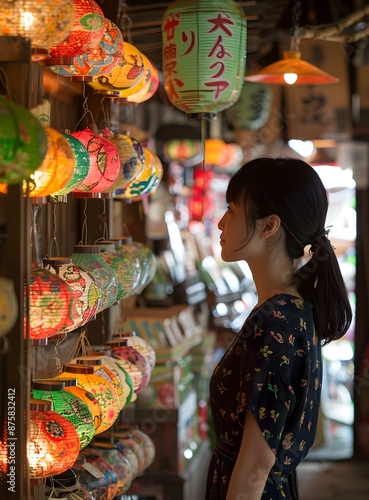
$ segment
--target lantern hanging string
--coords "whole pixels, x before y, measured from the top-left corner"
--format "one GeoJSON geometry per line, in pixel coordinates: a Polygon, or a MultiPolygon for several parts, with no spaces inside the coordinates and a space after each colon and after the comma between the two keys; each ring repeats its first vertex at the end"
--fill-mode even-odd
{"type": "Polygon", "coordinates": [[[87,244],[87,236],[88,232],[87,221],[87,199],[84,199],[84,206],[83,213],[84,217],[82,225],[82,232],[81,237],[80,244],[87,244]]]}
{"type": "Polygon", "coordinates": [[[56,251],[56,256],[58,257],[60,256],[58,243],[57,238],[57,225],[56,208],[57,204],[55,203],[53,207],[53,236],[50,243],[49,250],[49,255],[53,257],[52,249],[53,251],[53,245],[55,245],[56,251]]]}
{"type": "Polygon", "coordinates": [[[88,98],[86,95],[86,85],[84,81],[83,83],[83,92],[82,94],[84,99],[82,107],[83,107],[84,112],[83,114],[76,124],[74,131],[76,131],[78,126],[82,121],[88,114],[91,116],[92,122],[95,126],[95,123],[93,115],[91,111],[89,110],[88,105],[88,98]]]}
{"type": "Polygon", "coordinates": [[[98,128],[103,129],[106,127],[110,130],[110,120],[108,115],[104,106],[104,101],[106,100],[106,96],[103,96],[100,102],[100,106],[98,108],[96,112],[95,118],[95,122],[98,123],[99,112],[100,113],[101,112],[103,116],[103,126],[98,128]]]}

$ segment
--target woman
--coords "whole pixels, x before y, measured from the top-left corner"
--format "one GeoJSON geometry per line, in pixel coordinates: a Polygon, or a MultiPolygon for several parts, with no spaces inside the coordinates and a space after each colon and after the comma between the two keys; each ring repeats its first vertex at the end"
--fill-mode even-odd
{"type": "Polygon", "coordinates": [[[319,176],[311,166],[300,160],[284,158],[259,158],[246,163],[230,180],[226,196],[228,208],[219,223],[222,260],[229,262],[245,260],[250,267],[257,291],[258,302],[233,342],[214,371],[210,384],[210,402],[216,441],[216,447],[210,464],[206,496],[208,500],[256,500],[298,499],[295,468],[307,454],[314,441],[317,423],[322,379],[321,360],[321,345],[342,337],[349,327],[352,317],[348,296],[336,256],[328,238],[325,224],[328,205],[328,196],[319,176]],[[306,258],[305,249],[308,245],[310,257],[306,258]]]}

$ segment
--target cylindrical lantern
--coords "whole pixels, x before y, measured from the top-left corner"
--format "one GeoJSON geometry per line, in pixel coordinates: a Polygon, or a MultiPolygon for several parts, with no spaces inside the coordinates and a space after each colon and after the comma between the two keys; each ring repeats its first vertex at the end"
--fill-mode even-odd
{"type": "Polygon", "coordinates": [[[118,288],[118,281],[115,273],[100,255],[101,251],[100,247],[93,245],[75,245],[73,253],[71,256],[72,262],[93,275],[97,285],[100,289],[102,294],[99,306],[96,312],[98,313],[114,304],[117,300],[118,288]]]}
{"type": "Polygon", "coordinates": [[[53,410],[61,415],[71,422],[76,429],[80,440],[80,448],[83,448],[89,444],[95,433],[95,428],[92,415],[86,404],[81,400],[68,392],[64,391],[65,385],[62,381],[38,380],[33,381],[32,397],[36,399],[50,400],[53,404],[53,410]]]}
{"type": "Polygon", "coordinates": [[[75,308],[72,317],[72,323],[61,330],[64,332],[68,332],[81,327],[94,318],[97,312],[101,300],[102,292],[92,274],[73,263],[71,258],[61,257],[50,257],[44,260],[44,265],[52,272],[60,276],[68,285],[75,295],[75,308]]]}
{"type": "Polygon", "coordinates": [[[65,64],[72,64],[73,57],[86,52],[90,49],[98,44],[102,38],[105,30],[105,17],[99,5],[93,0],[73,0],[75,11],[74,21],[71,29],[67,37],[60,43],[50,47],[49,51],[50,57],[44,59],[44,63],[48,65],[65,64]]]}
{"type": "Polygon", "coordinates": [[[133,45],[127,42],[124,42],[124,50],[121,61],[107,74],[96,77],[93,81],[88,83],[94,90],[94,93],[115,96],[119,96],[119,92],[130,88],[140,81],[144,77],[145,65],[143,54],[133,45]]]}
{"type": "Polygon", "coordinates": [[[246,19],[242,9],[234,0],[177,0],[169,4],[164,13],[162,21],[162,47],[164,87],[169,100],[176,107],[190,116],[212,116],[230,106],[237,101],[243,85],[246,59],[246,19]]]}
{"type": "Polygon", "coordinates": [[[77,431],[71,422],[56,412],[52,410],[52,403],[49,401],[31,399],[27,449],[28,469],[31,478],[43,478],[63,472],[71,467],[77,458],[80,450],[80,443],[77,431]]]}
{"type": "Polygon", "coordinates": [[[30,197],[45,197],[57,192],[66,186],[73,176],[75,165],[75,157],[72,148],[66,138],[60,133],[50,127],[46,126],[45,129],[47,136],[48,145],[46,155],[42,163],[31,176],[30,187],[30,197]]]}
{"type": "Polygon", "coordinates": [[[114,145],[107,139],[97,133],[93,132],[88,128],[81,131],[70,134],[80,140],[87,149],[90,159],[90,168],[88,173],[82,184],[72,191],[75,197],[100,197],[100,193],[110,187],[117,178],[120,172],[120,163],[118,151],[114,145]]]}
{"type": "Polygon", "coordinates": [[[0,10],[0,35],[11,36],[20,36],[30,41],[31,47],[37,53],[31,58],[36,61],[48,56],[48,50],[51,46],[56,45],[64,41],[72,28],[75,15],[75,9],[73,0],[36,0],[3,1],[0,10]]]}
{"type": "Polygon", "coordinates": [[[76,189],[80,186],[87,176],[89,172],[90,166],[90,157],[88,152],[86,148],[82,142],[78,139],[70,134],[62,132],[63,137],[67,140],[71,147],[75,158],[75,165],[72,177],[70,181],[60,190],[51,195],[58,197],[58,201],[62,200],[67,201],[64,197],[72,191],[76,189]]]}
{"type": "MultiPolygon", "coordinates": [[[[46,269],[32,269],[30,277],[29,304],[29,334],[31,339],[36,340],[50,337],[58,333],[64,328],[72,324],[73,312],[75,305],[75,296],[73,292],[67,284],[62,278],[46,269]]],[[[24,321],[25,336],[26,335],[27,317],[24,321]]],[[[27,298],[27,290],[25,286],[24,291],[24,297],[27,298]]]]}
{"type": "Polygon", "coordinates": [[[95,434],[103,432],[112,426],[118,417],[120,410],[120,403],[116,392],[113,386],[106,380],[95,374],[93,366],[87,365],[68,364],[63,367],[63,371],[58,374],[58,379],[71,378],[71,376],[77,378],[78,384],[93,394],[100,406],[102,411],[102,418],[101,425],[96,429],[95,434]]]}
{"type": "Polygon", "coordinates": [[[40,121],[25,108],[0,96],[0,182],[8,184],[17,184],[28,178],[42,163],[45,157],[48,145],[46,132],[40,121]]]}
{"type": "Polygon", "coordinates": [[[72,64],[60,65],[54,65],[49,68],[54,72],[65,77],[71,77],[72,81],[93,81],[94,77],[104,74],[112,70],[120,61],[124,50],[123,37],[121,32],[117,26],[109,19],[105,19],[105,32],[101,40],[98,45],[88,50],[88,51],[73,58],[72,64]]]}
{"type": "Polygon", "coordinates": [[[113,336],[112,340],[118,340],[122,339],[126,340],[127,344],[128,345],[135,348],[137,350],[148,360],[150,366],[151,372],[155,366],[156,360],[156,354],[154,348],[134,331],[117,331],[113,336]]]}

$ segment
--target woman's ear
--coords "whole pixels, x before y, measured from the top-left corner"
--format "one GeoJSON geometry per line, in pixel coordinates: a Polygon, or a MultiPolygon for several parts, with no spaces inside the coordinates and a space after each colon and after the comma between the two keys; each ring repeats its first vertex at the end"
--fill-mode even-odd
{"type": "Polygon", "coordinates": [[[274,214],[271,215],[263,219],[261,225],[262,230],[261,231],[261,237],[265,239],[275,235],[278,231],[281,225],[281,220],[278,215],[274,214]]]}

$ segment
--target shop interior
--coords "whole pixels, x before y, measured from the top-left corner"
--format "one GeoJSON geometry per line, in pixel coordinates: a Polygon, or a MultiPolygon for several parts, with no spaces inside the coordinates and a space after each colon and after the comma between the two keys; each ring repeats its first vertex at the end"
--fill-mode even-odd
{"type": "MultiPolygon", "coordinates": [[[[369,349],[367,324],[369,320],[369,148],[367,119],[369,115],[369,6],[367,0],[341,0],[334,2],[294,0],[231,1],[245,18],[244,46],[237,47],[242,77],[235,73],[233,96],[215,112],[197,110],[186,112],[169,79],[164,23],[170,7],[181,9],[203,3],[194,1],[171,2],[66,0],[62,16],[70,16],[72,26],[79,4],[88,4],[87,15],[103,18],[100,36],[93,46],[100,54],[113,44],[108,60],[94,65],[83,52],[71,57],[72,31],[61,15],[56,26],[66,34],[56,43],[32,41],[33,16],[23,34],[14,18],[28,15],[33,2],[19,0],[17,6],[0,7],[0,498],[9,498],[13,487],[21,499],[202,500],[207,469],[214,445],[208,403],[208,385],[213,370],[258,300],[251,273],[245,262],[227,263],[221,261],[218,222],[226,209],[225,192],[230,178],[245,161],[261,156],[288,156],[305,159],[319,174],[329,195],[327,226],[348,290],[355,317],[345,338],[323,347],[324,374],[317,439],[306,460],[309,471],[322,471],[321,464],[367,464],[369,455],[369,349]],[[285,51],[301,52],[301,57],[335,80],[324,85],[311,81],[301,85],[263,81],[262,69],[280,59],[285,51]],[[130,75],[116,73],[122,52],[131,56],[130,75]],[[67,397],[81,405],[57,408],[67,397]],[[74,447],[56,433],[75,435],[74,447]]],[[[42,0],[43,28],[59,2],[42,0]]],[[[191,79],[204,62],[199,58],[196,67],[185,66],[184,75],[191,79]]],[[[218,12],[222,2],[202,0],[206,7],[218,12]]],[[[48,38],[44,32],[35,32],[35,40],[48,38]]]]}

